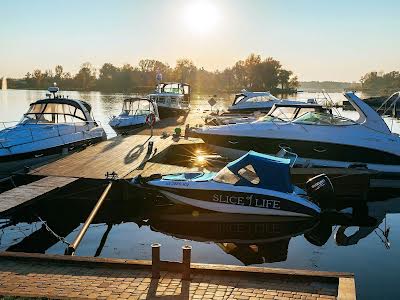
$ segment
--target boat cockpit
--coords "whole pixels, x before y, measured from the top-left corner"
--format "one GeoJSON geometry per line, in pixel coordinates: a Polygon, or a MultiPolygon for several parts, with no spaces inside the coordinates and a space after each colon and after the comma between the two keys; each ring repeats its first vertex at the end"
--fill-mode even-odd
{"type": "Polygon", "coordinates": [[[324,106],[317,104],[303,103],[299,103],[293,104],[275,104],[271,109],[268,114],[258,120],[263,122],[266,121],[283,121],[288,122],[300,117],[309,112],[315,112],[326,113],[331,114],[331,109],[323,107],[324,106]]]}
{"type": "Polygon", "coordinates": [[[130,99],[125,99],[123,104],[122,115],[128,116],[129,115],[133,115],[137,116],[142,115],[148,115],[152,113],[158,116],[158,113],[154,103],[147,98],[128,98],[130,99]]]}
{"type": "Polygon", "coordinates": [[[309,125],[341,126],[348,125],[357,125],[358,123],[350,119],[335,115],[326,113],[316,112],[308,112],[294,120],[293,121],[294,124],[309,125]]]}

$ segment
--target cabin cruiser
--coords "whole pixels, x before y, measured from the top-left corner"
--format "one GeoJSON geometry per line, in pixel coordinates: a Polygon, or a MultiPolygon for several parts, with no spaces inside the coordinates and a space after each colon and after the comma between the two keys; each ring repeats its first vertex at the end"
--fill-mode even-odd
{"type": "Polygon", "coordinates": [[[189,112],[190,106],[191,89],[189,84],[183,83],[159,83],[156,87],[156,89],[154,93],[148,95],[149,99],[157,104],[159,112],[160,118],[164,118],[174,116],[185,115],[189,112]]]}
{"type": "Polygon", "coordinates": [[[129,98],[124,100],[122,111],[118,116],[115,116],[110,120],[109,125],[118,133],[125,133],[129,131],[143,126],[147,123],[149,124],[154,123],[159,121],[159,117],[158,113],[157,104],[147,98],[142,98],[136,97],[134,98],[129,98]]]}
{"type": "Polygon", "coordinates": [[[273,121],[276,120],[287,121],[291,121],[300,116],[308,112],[324,112],[331,113],[331,110],[322,106],[322,105],[315,103],[309,103],[297,101],[293,103],[287,103],[283,102],[275,103],[267,114],[263,114],[258,112],[254,112],[253,114],[232,114],[216,116],[211,115],[205,118],[205,124],[215,126],[220,125],[224,125],[240,123],[252,122],[263,119],[264,121],[269,120],[273,121]]]}
{"type": "Polygon", "coordinates": [[[107,137],[104,129],[93,119],[91,107],[87,102],[66,98],[56,95],[58,91],[58,87],[50,87],[49,90],[53,95],[30,104],[29,110],[18,124],[0,131],[0,165],[1,173],[9,173],[20,169],[27,166],[31,166],[50,158],[65,153],[74,148],[103,140],[107,137]]]}
{"type": "Polygon", "coordinates": [[[345,96],[352,105],[358,114],[358,119],[354,121],[331,113],[323,112],[307,112],[290,121],[276,119],[272,122],[268,119],[249,123],[245,123],[222,126],[207,127],[194,130],[205,142],[219,152],[228,150],[231,156],[234,149],[236,153],[236,157],[251,149],[262,153],[273,154],[285,149],[298,155],[297,164],[311,166],[334,167],[361,167],[383,172],[400,172],[400,136],[392,133],[382,118],[353,92],[346,92],[345,96]]]}
{"type": "Polygon", "coordinates": [[[279,99],[274,96],[269,92],[254,92],[243,90],[242,89],[241,93],[235,95],[235,98],[232,104],[228,109],[228,114],[236,113],[245,114],[250,114],[256,111],[268,113],[275,103],[283,103],[288,104],[292,103],[296,103],[299,101],[291,100],[283,100],[279,99]]]}
{"type": "Polygon", "coordinates": [[[133,179],[132,184],[157,190],[174,203],[186,205],[212,211],[234,214],[309,217],[317,216],[321,211],[319,205],[319,195],[323,192],[325,197],[333,192],[333,188],[328,178],[324,175],[311,178],[307,184],[307,192],[293,185],[290,179],[290,160],[266,155],[251,151],[230,163],[217,173],[186,173],[161,176],[154,175],[146,178],[140,176],[133,179]]]}

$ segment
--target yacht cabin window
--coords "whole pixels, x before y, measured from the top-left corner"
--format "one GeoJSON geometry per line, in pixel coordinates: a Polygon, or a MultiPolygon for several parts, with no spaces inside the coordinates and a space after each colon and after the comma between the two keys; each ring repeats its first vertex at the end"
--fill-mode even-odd
{"type": "Polygon", "coordinates": [[[146,115],[150,113],[148,112],[153,112],[153,107],[148,100],[131,100],[133,101],[126,100],[123,105],[123,112],[128,115],[146,115]]]}

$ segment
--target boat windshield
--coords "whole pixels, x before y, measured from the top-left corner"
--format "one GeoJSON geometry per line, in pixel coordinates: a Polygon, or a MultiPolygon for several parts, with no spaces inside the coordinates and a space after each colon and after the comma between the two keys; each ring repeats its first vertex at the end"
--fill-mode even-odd
{"type": "Polygon", "coordinates": [[[144,100],[140,100],[134,99],[136,100],[125,100],[123,106],[123,113],[129,115],[146,115],[152,112],[153,112],[153,107],[150,102],[151,101],[144,100]]]}
{"type": "Polygon", "coordinates": [[[39,104],[32,104],[27,112],[22,119],[21,123],[48,123],[52,124],[59,123],[69,123],[86,122],[87,120],[82,110],[72,105],[67,104],[53,103],[41,103],[39,104]]]}
{"type": "Polygon", "coordinates": [[[234,174],[229,168],[225,167],[217,173],[217,174],[213,179],[214,181],[233,185],[237,184],[241,181],[242,183],[238,185],[243,185],[243,179],[244,180],[252,184],[256,185],[260,183],[260,179],[256,173],[253,166],[250,164],[238,170],[238,175],[234,174]]]}
{"type": "Polygon", "coordinates": [[[222,168],[213,179],[214,181],[222,183],[225,183],[233,185],[240,181],[240,177],[235,174],[230,170],[226,167],[222,168]]]}
{"type": "Polygon", "coordinates": [[[325,113],[313,112],[309,112],[297,118],[292,122],[297,124],[312,125],[332,125],[336,126],[349,125],[353,125],[357,124],[355,121],[345,118],[331,114],[325,113]]]}
{"type": "Polygon", "coordinates": [[[184,89],[182,85],[178,83],[162,83],[158,85],[157,86],[156,91],[159,93],[169,93],[180,94],[184,94],[184,89]]]}
{"type": "Polygon", "coordinates": [[[234,105],[238,104],[239,102],[244,103],[244,102],[249,103],[265,102],[272,101],[279,101],[279,99],[270,94],[261,95],[257,96],[246,96],[243,94],[239,94],[241,95],[237,95],[234,101],[234,105]]]}
{"type": "Polygon", "coordinates": [[[267,121],[287,121],[285,122],[291,121],[304,115],[308,113],[309,112],[320,112],[324,109],[321,107],[306,107],[286,106],[278,106],[274,108],[268,113],[268,114],[260,118],[258,121],[264,122],[267,121]]]}

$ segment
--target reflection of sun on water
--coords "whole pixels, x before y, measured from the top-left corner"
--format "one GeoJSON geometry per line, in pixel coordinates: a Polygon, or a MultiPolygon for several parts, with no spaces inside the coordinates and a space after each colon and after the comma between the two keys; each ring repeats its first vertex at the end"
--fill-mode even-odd
{"type": "Polygon", "coordinates": [[[189,2],[185,9],[184,13],[184,17],[185,23],[191,31],[199,33],[204,33],[208,32],[214,28],[218,21],[219,17],[219,13],[215,6],[212,2],[198,0],[193,2],[194,1],[189,2]]]}

